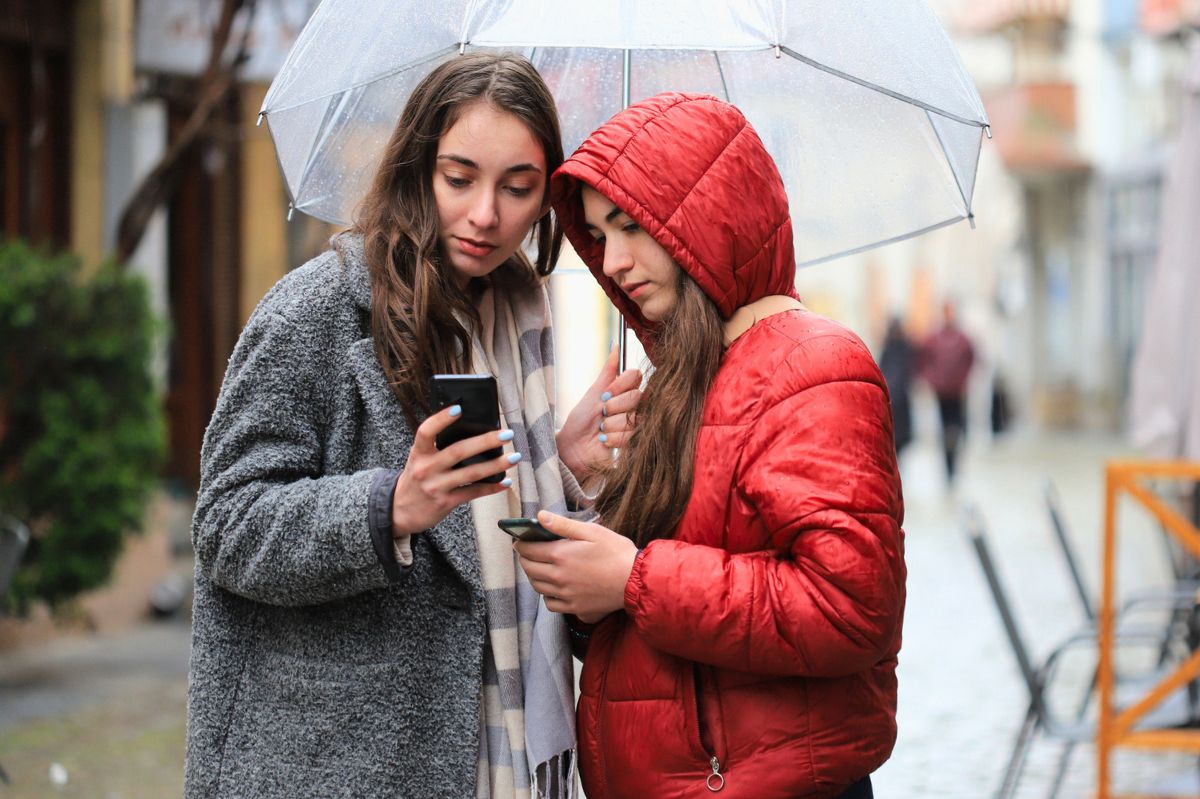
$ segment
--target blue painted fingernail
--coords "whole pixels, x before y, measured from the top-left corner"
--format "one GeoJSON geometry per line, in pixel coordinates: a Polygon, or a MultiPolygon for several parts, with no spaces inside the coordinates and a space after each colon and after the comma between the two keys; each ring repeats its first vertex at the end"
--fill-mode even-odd
{"type": "Polygon", "coordinates": [[[503,430],[499,435],[499,440],[503,442],[511,441],[514,437],[515,433],[511,430],[503,430]]]}
{"type": "Polygon", "coordinates": [[[518,452],[517,453],[513,453],[507,456],[508,462],[511,464],[515,464],[522,460],[522,454],[518,452]]]}
{"type": "Polygon", "coordinates": [[[608,438],[607,434],[603,433],[601,433],[598,437],[600,442],[602,443],[606,443],[608,439],[608,438]]]}
{"type": "Polygon", "coordinates": [[[500,485],[506,488],[511,487],[512,483],[511,478],[504,478],[500,483],[500,485]]]}
{"type": "Polygon", "coordinates": [[[462,410],[461,406],[456,404],[450,407],[448,412],[451,417],[455,417],[461,414],[462,410]]]}
{"type": "Polygon", "coordinates": [[[602,402],[606,402],[612,398],[612,392],[606,391],[602,393],[600,398],[602,402]]]}

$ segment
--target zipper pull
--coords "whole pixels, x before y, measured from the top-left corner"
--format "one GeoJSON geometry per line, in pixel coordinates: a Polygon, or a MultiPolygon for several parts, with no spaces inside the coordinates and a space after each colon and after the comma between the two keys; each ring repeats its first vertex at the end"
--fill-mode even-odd
{"type": "Polygon", "coordinates": [[[723,789],[725,782],[725,777],[721,774],[719,761],[716,756],[712,756],[710,762],[712,773],[706,778],[706,785],[710,791],[716,793],[723,789]]]}

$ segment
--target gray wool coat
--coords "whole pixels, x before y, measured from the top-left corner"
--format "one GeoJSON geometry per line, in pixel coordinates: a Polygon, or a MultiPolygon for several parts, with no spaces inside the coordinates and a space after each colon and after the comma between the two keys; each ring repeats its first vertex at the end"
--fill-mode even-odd
{"type": "Polygon", "coordinates": [[[458,507],[437,528],[412,538],[413,564],[392,584],[373,548],[368,523],[368,493],[381,468],[401,469],[414,439],[375,355],[369,328],[369,281],[361,257],[342,260],[330,251],[285,276],[259,304],[236,345],[203,446],[201,486],[194,521],[196,580],[188,710],[185,797],[203,797],[390,797],[463,799],[474,795],[480,717],[485,608],[473,525],[468,505],[458,507]]]}

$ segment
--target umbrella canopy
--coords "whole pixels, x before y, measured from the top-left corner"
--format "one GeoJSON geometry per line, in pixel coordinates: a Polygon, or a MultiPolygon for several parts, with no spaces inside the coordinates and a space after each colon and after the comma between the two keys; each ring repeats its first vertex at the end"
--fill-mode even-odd
{"type": "Polygon", "coordinates": [[[516,51],[531,57],[558,101],[567,153],[605,120],[630,103],[667,90],[711,93],[738,105],[758,131],[784,177],[794,220],[798,262],[804,265],[877,246],[971,217],[978,152],[987,120],[979,97],[944,30],[923,0],[679,0],[588,2],[573,0],[448,0],[433,4],[394,0],[324,0],[306,26],[267,94],[261,113],[267,118],[294,207],[326,221],[347,224],[364,193],[406,99],[419,80],[441,61],[478,49],[516,51]]]}
{"type": "Polygon", "coordinates": [[[1195,223],[1200,214],[1200,36],[1192,41],[1188,70],[1183,82],[1185,94],[1181,128],[1166,178],[1158,257],[1143,313],[1143,324],[1133,367],[1130,403],[1130,432],[1133,442],[1157,457],[1200,459],[1200,316],[1194,307],[1200,294],[1200,230],[1195,223]]]}

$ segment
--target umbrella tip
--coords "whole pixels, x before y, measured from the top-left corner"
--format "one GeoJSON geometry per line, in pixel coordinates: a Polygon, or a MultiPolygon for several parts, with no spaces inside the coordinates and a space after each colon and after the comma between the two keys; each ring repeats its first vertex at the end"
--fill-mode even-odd
{"type": "Polygon", "coordinates": [[[295,209],[293,204],[289,203],[287,215],[286,219],[289,223],[292,219],[294,214],[295,209]]]}
{"type": "Polygon", "coordinates": [[[465,52],[466,42],[464,41],[459,43],[459,55],[463,55],[465,52]]]}
{"type": "Polygon", "coordinates": [[[984,125],[984,131],[988,139],[992,139],[992,133],[990,125],[984,125]]]}
{"type": "Polygon", "coordinates": [[[256,123],[256,127],[261,126],[265,115],[262,111],[258,115],[256,123]]]}
{"type": "Polygon", "coordinates": [[[973,212],[968,212],[968,216],[967,218],[971,229],[975,231],[976,227],[975,216],[973,212]]]}
{"type": "Polygon", "coordinates": [[[774,54],[776,59],[781,59],[781,46],[778,44],[774,44],[774,54]]]}

